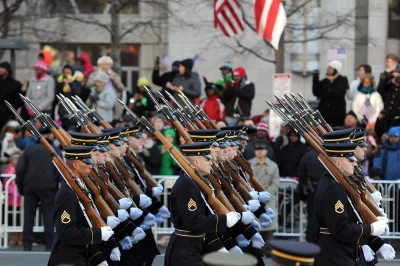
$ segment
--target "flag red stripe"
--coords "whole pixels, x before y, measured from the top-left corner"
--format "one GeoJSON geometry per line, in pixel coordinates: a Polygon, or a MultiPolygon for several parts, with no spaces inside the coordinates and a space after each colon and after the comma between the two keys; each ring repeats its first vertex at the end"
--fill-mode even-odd
{"type": "Polygon", "coordinates": [[[269,10],[268,15],[267,22],[264,33],[264,38],[268,40],[272,40],[272,36],[274,27],[276,22],[276,20],[279,10],[281,4],[281,0],[273,0],[273,1],[269,10]]]}
{"type": "Polygon", "coordinates": [[[260,23],[262,14],[264,9],[265,3],[268,0],[256,0],[254,4],[255,15],[256,29],[257,33],[259,31],[260,23]]]}
{"type": "MultiPolygon", "coordinates": [[[[233,16],[233,17],[236,21],[238,25],[243,32],[244,28],[242,23],[241,20],[241,19],[238,15],[240,14],[236,13],[236,9],[233,8],[231,4],[228,3],[226,6],[230,11],[233,16]]],[[[237,3],[237,8],[239,8],[239,6],[236,0],[235,3],[236,5],[237,3]]]]}
{"type": "Polygon", "coordinates": [[[220,12],[224,18],[226,22],[234,33],[235,34],[237,34],[238,33],[235,26],[232,22],[230,18],[231,17],[228,17],[225,11],[224,9],[224,11],[220,12]]]}

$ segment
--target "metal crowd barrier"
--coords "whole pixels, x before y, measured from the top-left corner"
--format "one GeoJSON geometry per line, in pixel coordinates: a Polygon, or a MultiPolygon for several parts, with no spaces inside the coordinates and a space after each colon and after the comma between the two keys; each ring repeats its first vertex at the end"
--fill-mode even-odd
{"type": "MultiPolygon", "coordinates": [[[[300,240],[304,239],[304,232],[306,216],[304,212],[305,208],[305,204],[296,198],[296,189],[298,181],[288,178],[281,178],[280,181],[278,199],[278,211],[277,216],[279,228],[274,234],[275,236],[297,238],[300,240]]],[[[15,180],[15,175],[9,175],[1,174],[2,184],[0,188],[0,249],[4,249],[8,247],[8,241],[9,233],[19,232],[23,232],[24,200],[22,196],[20,207],[16,207],[17,197],[13,196],[11,205],[9,208],[9,188],[12,181],[15,180]]],[[[171,190],[178,176],[154,176],[160,184],[164,185],[164,192],[160,199],[170,210],[170,198],[171,190]]],[[[168,220],[161,224],[157,224],[153,228],[156,239],[163,235],[170,235],[174,230],[172,223],[168,220]]],[[[41,216],[38,208],[35,218],[34,227],[34,232],[44,232],[44,228],[41,222],[41,216]]]]}

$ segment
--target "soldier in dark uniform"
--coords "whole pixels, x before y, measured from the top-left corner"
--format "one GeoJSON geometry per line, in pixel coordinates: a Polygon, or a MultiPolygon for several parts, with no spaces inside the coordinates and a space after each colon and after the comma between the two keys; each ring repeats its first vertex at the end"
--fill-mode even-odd
{"type": "MultiPolygon", "coordinates": [[[[187,174],[182,173],[172,189],[171,198],[171,205],[172,221],[175,228],[168,245],[165,258],[165,266],[203,266],[202,257],[205,252],[205,240],[204,238],[206,233],[213,234],[220,232],[225,232],[227,228],[234,226],[240,219],[240,214],[235,212],[231,212],[225,215],[215,215],[206,201],[205,195],[201,191],[198,185],[187,174]]],[[[210,147],[212,142],[180,145],[183,154],[202,176],[210,173],[211,169],[212,158],[210,155],[210,147]]],[[[221,247],[220,252],[227,252],[225,248],[221,247]]]]}
{"type": "MultiPolygon", "coordinates": [[[[321,248],[321,253],[316,257],[315,266],[366,265],[361,245],[368,244],[371,235],[375,236],[379,236],[384,232],[386,225],[385,221],[380,221],[375,222],[370,225],[365,224],[355,207],[354,199],[348,194],[343,186],[335,180],[333,176],[327,170],[321,178],[315,196],[315,216],[320,227],[317,239],[317,243],[321,248]]],[[[323,145],[327,153],[334,162],[337,167],[348,177],[353,176],[356,159],[354,156],[354,150],[358,144],[350,143],[333,143],[325,137],[323,145]]],[[[350,139],[349,135],[344,139],[350,139]]]]}
{"type": "MultiPolygon", "coordinates": [[[[89,264],[94,265],[107,265],[104,257],[101,252],[97,253],[90,252],[93,246],[109,239],[113,234],[111,228],[107,226],[100,228],[94,229],[89,226],[87,218],[83,212],[80,204],[75,193],[66,182],[62,182],[61,186],[56,196],[54,206],[54,218],[56,229],[56,236],[53,243],[53,246],[49,261],[50,266],[64,265],[85,266],[89,264]]],[[[82,180],[83,178],[88,176],[93,163],[90,153],[94,149],[90,147],[65,147],[65,158],[68,166],[78,179],[77,180],[81,187],[85,187],[82,180]]]]}
{"type": "MultiPolygon", "coordinates": [[[[315,259],[316,255],[320,252],[321,248],[314,244],[305,242],[299,242],[284,240],[272,240],[268,242],[272,248],[272,259],[273,261],[272,266],[293,266],[291,265],[300,266],[313,266],[315,259]]],[[[342,266],[346,266],[349,264],[342,264],[342,266]]]]}

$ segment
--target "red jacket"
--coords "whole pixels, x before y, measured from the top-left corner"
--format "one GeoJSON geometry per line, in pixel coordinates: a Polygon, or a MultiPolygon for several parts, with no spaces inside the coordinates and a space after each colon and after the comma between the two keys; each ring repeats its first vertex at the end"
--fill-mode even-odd
{"type": "Polygon", "coordinates": [[[213,95],[203,100],[200,107],[202,108],[204,112],[208,115],[211,120],[215,122],[220,119],[224,119],[225,117],[225,107],[224,105],[217,95],[213,95]]]}

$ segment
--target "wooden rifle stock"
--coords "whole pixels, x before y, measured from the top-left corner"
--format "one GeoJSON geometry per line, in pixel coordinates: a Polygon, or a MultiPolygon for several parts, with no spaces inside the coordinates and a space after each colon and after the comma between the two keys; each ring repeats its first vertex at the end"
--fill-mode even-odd
{"type": "Polygon", "coordinates": [[[175,120],[171,122],[174,127],[179,133],[180,136],[185,140],[187,144],[192,143],[193,143],[187,130],[183,127],[179,121],[175,120]]]}
{"type": "Polygon", "coordinates": [[[99,124],[104,128],[112,128],[112,127],[109,123],[109,122],[103,119],[99,121],[99,124]]]}
{"type": "Polygon", "coordinates": [[[91,133],[96,134],[100,134],[102,133],[100,129],[91,122],[89,121],[87,125],[87,127],[90,131],[91,133]]]}
{"type": "Polygon", "coordinates": [[[92,205],[92,201],[88,197],[77,184],[76,179],[77,178],[74,174],[68,167],[64,161],[58,155],[50,144],[41,136],[37,137],[41,143],[45,148],[53,157],[53,161],[63,176],[70,187],[76,194],[85,207],[85,211],[88,216],[89,217],[94,228],[100,228],[106,226],[105,222],[102,219],[92,205]]]}
{"type": "Polygon", "coordinates": [[[99,189],[96,185],[96,184],[92,182],[89,177],[85,177],[87,178],[83,178],[83,180],[88,187],[92,193],[94,197],[94,204],[95,202],[97,208],[102,216],[105,217],[111,216],[115,216],[113,212],[109,207],[102,197],[99,189]]]}
{"type": "Polygon", "coordinates": [[[144,194],[141,190],[136,183],[131,180],[132,177],[126,171],[119,163],[117,159],[113,162],[106,162],[106,165],[107,169],[115,181],[115,179],[119,179],[121,182],[117,181],[117,185],[119,183],[121,184],[119,186],[121,190],[122,185],[129,189],[130,195],[135,196],[142,194],[144,194]],[[118,163],[118,167],[116,164],[114,163],[118,163]]]}
{"type": "Polygon", "coordinates": [[[214,211],[218,214],[225,214],[229,212],[227,208],[216,198],[212,189],[198,176],[197,172],[191,165],[175,147],[158,131],[156,129],[153,133],[165,146],[169,150],[171,155],[182,168],[196,183],[207,195],[207,199],[209,204],[213,207],[214,211]]]}
{"type": "Polygon", "coordinates": [[[207,127],[196,117],[195,116],[194,121],[195,123],[199,130],[200,129],[207,129],[207,127]]]}
{"type": "Polygon", "coordinates": [[[67,146],[71,146],[71,138],[69,134],[61,127],[58,128],[59,135],[61,135],[61,136],[64,140],[67,146]]]}
{"type": "Polygon", "coordinates": [[[233,169],[232,169],[224,163],[224,167],[229,173],[235,183],[236,187],[236,189],[240,194],[244,201],[246,202],[253,199],[249,192],[250,191],[249,188],[244,185],[245,183],[247,186],[247,183],[235,173],[233,169]]]}
{"type": "Polygon", "coordinates": [[[232,177],[235,182],[238,182],[243,185],[242,186],[246,188],[249,192],[253,190],[253,188],[247,182],[247,180],[245,180],[239,176],[239,169],[230,161],[228,160],[223,163],[226,168],[230,172],[232,177]]]}
{"type": "Polygon", "coordinates": [[[102,179],[103,178],[99,176],[92,170],[90,175],[89,176],[95,180],[97,180],[96,181],[100,187],[103,193],[103,198],[106,202],[112,211],[114,212],[120,209],[121,209],[118,203],[115,199],[110,193],[109,191],[109,187],[106,180],[102,179]]]}
{"type": "Polygon", "coordinates": [[[210,181],[212,184],[215,190],[215,194],[216,196],[223,205],[231,212],[235,211],[234,207],[231,205],[229,201],[226,197],[222,190],[221,185],[217,179],[213,174],[208,174],[207,176],[210,181]]]}
{"type": "Polygon", "coordinates": [[[139,159],[135,157],[132,150],[129,148],[126,153],[127,158],[132,162],[139,171],[141,175],[144,179],[145,180],[148,187],[151,188],[159,186],[157,182],[147,170],[145,167],[143,162],[138,160],[139,159]]]}
{"type": "Polygon", "coordinates": [[[236,157],[236,158],[238,162],[245,171],[246,171],[250,178],[249,179],[250,182],[255,190],[259,192],[265,191],[265,189],[259,181],[254,177],[254,173],[249,164],[245,159],[242,154],[238,153],[236,157]]]}
{"type": "Polygon", "coordinates": [[[132,195],[136,196],[144,193],[139,186],[134,180],[134,176],[133,173],[131,173],[129,169],[126,168],[120,160],[123,160],[123,158],[116,158],[114,162],[115,165],[119,172],[121,173],[125,180],[125,182],[132,195]]]}
{"type": "Polygon", "coordinates": [[[51,132],[54,136],[60,143],[60,144],[62,147],[66,147],[67,145],[66,140],[65,142],[64,136],[63,138],[59,132],[56,128],[52,127],[49,126],[49,128],[51,132]]]}
{"type": "MultiPolygon", "coordinates": [[[[121,176],[113,169],[112,164],[111,162],[106,162],[106,169],[113,179],[113,180],[116,184],[119,191],[124,195],[123,198],[127,197],[130,198],[130,194],[128,190],[124,181],[123,181],[121,176]]],[[[112,190],[113,190],[110,185],[111,190],[109,191],[113,193],[112,190]]],[[[121,198],[117,198],[115,199],[119,199],[121,198]]],[[[115,198],[114,194],[113,195],[115,198]]]]}

